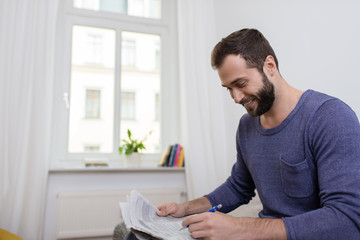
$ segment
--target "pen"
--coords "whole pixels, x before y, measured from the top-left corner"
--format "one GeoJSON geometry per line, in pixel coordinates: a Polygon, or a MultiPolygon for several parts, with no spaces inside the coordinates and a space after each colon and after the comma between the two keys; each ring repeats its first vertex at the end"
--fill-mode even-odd
{"type": "Polygon", "coordinates": [[[220,204],[218,205],[213,207],[209,210],[206,212],[214,212],[222,208],[222,204],[220,204]]]}
{"type": "MultiPolygon", "coordinates": [[[[209,210],[206,212],[214,212],[222,208],[222,204],[219,204],[213,207],[209,210]]],[[[180,229],[178,230],[180,231],[189,227],[189,225],[185,226],[187,227],[183,227],[180,229]]]]}

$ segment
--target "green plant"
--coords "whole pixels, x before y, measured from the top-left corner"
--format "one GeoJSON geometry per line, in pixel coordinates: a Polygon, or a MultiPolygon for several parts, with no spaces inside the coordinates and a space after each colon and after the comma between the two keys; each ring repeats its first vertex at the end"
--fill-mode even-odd
{"type": "Polygon", "coordinates": [[[119,147],[119,152],[120,154],[124,153],[125,155],[129,155],[135,152],[139,152],[141,150],[146,149],[146,148],[143,142],[147,139],[148,135],[149,135],[153,132],[151,131],[145,136],[143,140],[139,140],[135,139],[132,138],[132,134],[130,130],[128,128],[127,134],[128,132],[128,139],[123,139],[121,140],[125,143],[119,147]]]}

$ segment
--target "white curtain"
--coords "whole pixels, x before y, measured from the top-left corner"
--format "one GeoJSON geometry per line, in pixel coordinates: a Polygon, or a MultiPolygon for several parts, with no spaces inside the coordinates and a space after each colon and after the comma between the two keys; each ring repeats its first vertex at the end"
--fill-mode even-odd
{"type": "Polygon", "coordinates": [[[225,129],[225,123],[223,106],[224,92],[217,74],[211,67],[210,60],[211,50],[218,41],[215,37],[215,26],[213,0],[178,0],[179,53],[181,101],[182,115],[182,129],[186,158],[186,167],[188,191],[188,198],[190,199],[201,196],[211,191],[225,180],[228,174],[227,160],[228,156],[226,149],[227,143],[225,129]]]}
{"type": "Polygon", "coordinates": [[[53,57],[54,36],[57,8],[57,1],[51,0],[0,0],[0,124],[0,227],[16,234],[27,240],[37,240],[42,238],[44,212],[46,203],[46,187],[48,168],[48,159],[50,136],[53,57]]]}

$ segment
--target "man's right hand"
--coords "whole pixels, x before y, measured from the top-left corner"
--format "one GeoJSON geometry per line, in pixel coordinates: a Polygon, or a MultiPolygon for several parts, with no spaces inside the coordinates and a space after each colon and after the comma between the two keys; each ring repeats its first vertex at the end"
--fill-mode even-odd
{"type": "Polygon", "coordinates": [[[162,204],[158,206],[158,211],[156,212],[158,216],[165,216],[169,215],[173,217],[182,217],[193,214],[198,213],[206,212],[207,211],[212,207],[209,201],[206,197],[199,197],[201,198],[194,199],[194,200],[179,204],[173,202],[162,204]]]}
{"type": "Polygon", "coordinates": [[[160,216],[165,216],[169,215],[173,217],[184,217],[185,215],[186,210],[184,205],[175,203],[173,202],[168,203],[162,204],[158,206],[158,211],[156,211],[157,215],[160,216]]]}

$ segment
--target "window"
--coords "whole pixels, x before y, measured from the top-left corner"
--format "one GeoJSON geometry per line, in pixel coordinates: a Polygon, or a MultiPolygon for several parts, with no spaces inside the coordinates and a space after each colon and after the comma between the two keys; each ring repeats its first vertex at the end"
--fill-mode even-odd
{"type": "Polygon", "coordinates": [[[135,93],[133,92],[122,92],[121,95],[121,119],[124,120],[135,120],[135,93]]]}
{"type": "Polygon", "coordinates": [[[87,152],[100,152],[100,146],[92,145],[85,145],[84,147],[84,151],[87,152]]]}
{"type": "Polygon", "coordinates": [[[126,67],[131,67],[135,68],[136,66],[136,44],[135,40],[128,39],[124,38],[122,41],[122,64],[123,68],[126,67]]]}
{"type": "Polygon", "coordinates": [[[87,89],[86,92],[86,101],[85,118],[90,119],[99,119],[100,117],[100,103],[101,91],[99,90],[93,90],[87,89]]]}
{"type": "Polygon", "coordinates": [[[81,164],[81,159],[94,157],[117,161],[123,158],[117,152],[122,138],[126,138],[127,129],[131,129],[134,137],[143,138],[150,130],[152,133],[145,142],[146,146],[145,157],[157,161],[164,147],[176,142],[179,134],[178,123],[177,94],[176,10],[176,0],[65,0],[60,2],[57,34],[54,94],[54,132],[52,141],[54,165],[59,166],[81,164]]]}
{"type": "MultiPolygon", "coordinates": [[[[103,48],[103,42],[102,35],[94,34],[92,34],[91,32],[87,34],[85,44],[89,46],[86,47],[91,51],[87,52],[87,57],[84,57],[85,61],[86,61],[91,64],[91,63],[98,64],[102,64],[103,60],[103,56],[102,55],[103,51],[102,46],[103,48]]],[[[77,27],[80,28],[82,27],[77,27]]]]}

